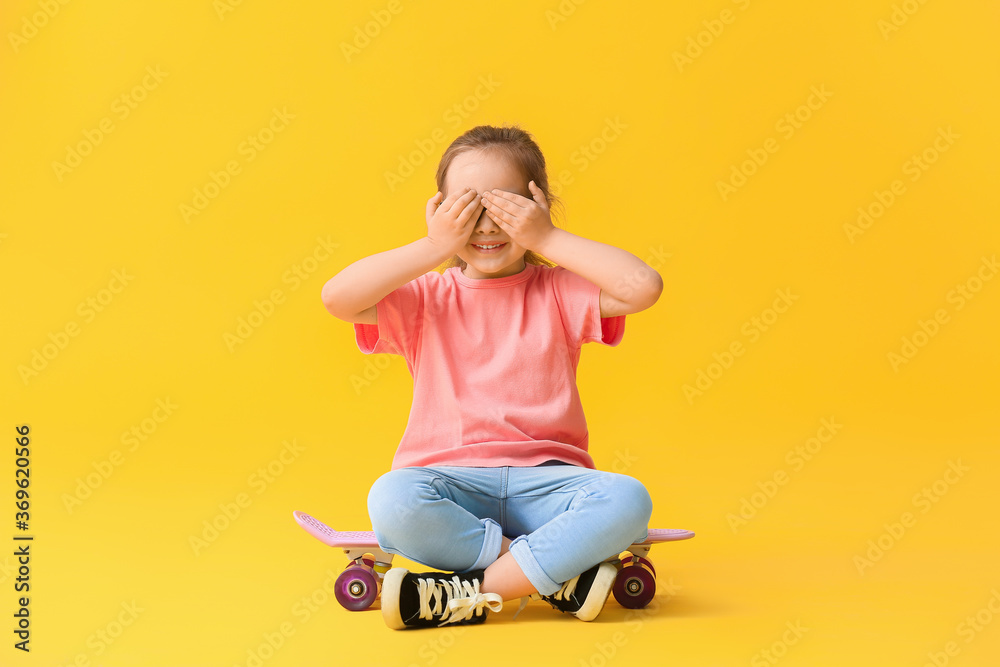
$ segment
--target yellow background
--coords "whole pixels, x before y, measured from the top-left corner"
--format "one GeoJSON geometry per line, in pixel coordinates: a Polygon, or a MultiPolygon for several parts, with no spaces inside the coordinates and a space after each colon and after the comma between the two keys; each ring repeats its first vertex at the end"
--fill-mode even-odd
{"type": "Polygon", "coordinates": [[[1000,249],[996,192],[1000,7],[994,2],[732,2],[292,3],[139,2],[4,2],[1,19],[0,244],[3,377],[5,555],[14,552],[14,426],[31,425],[31,654],[13,649],[14,557],[1,557],[2,665],[247,665],[272,633],[292,629],[263,665],[625,664],[648,658],[680,665],[776,664],[793,665],[924,665],[930,653],[956,666],[995,664],[1000,652],[1000,612],[998,450],[1000,279],[974,281],[1000,249]],[[299,529],[290,513],[302,509],[341,529],[366,529],[366,489],[387,467],[408,415],[411,380],[400,357],[365,357],[355,346],[352,327],[327,315],[318,297],[325,279],[360,257],[419,238],[438,160],[449,141],[476,124],[519,123],[536,137],[566,206],[562,226],[655,262],[667,287],[654,308],[631,317],[619,348],[586,347],[578,374],[597,464],[638,476],[654,496],[653,526],[694,529],[695,540],[653,549],[661,581],[655,610],[629,615],[611,599],[599,620],[586,625],[535,602],[512,624],[514,604],[476,629],[393,633],[376,612],[346,613],[321,588],[346,560],[299,529]],[[906,189],[853,243],[844,228],[897,179],[906,189]],[[770,139],[777,150],[725,199],[717,186],[770,139]],[[947,319],[908,362],[894,367],[889,358],[942,308],[947,319]],[[240,171],[189,221],[181,210],[233,160],[240,171]],[[241,495],[250,501],[217,537],[197,551],[190,542],[241,495]],[[745,328],[770,307],[781,289],[799,298],[753,341],[745,328]],[[842,425],[799,470],[786,455],[820,433],[824,418],[842,425]],[[69,173],[53,167],[105,122],[113,127],[69,173]],[[277,289],[282,300],[239,345],[226,340],[277,289]],[[276,109],[292,116],[252,160],[243,143],[269,126],[276,109]],[[914,182],[905,165],[924,151],[935,160],[914,182]],[[701,396],[685,397],[701,370],[717,376],[701,396]],[[402,160],[420,163],[395,187],[386,181],[402,160]],[[710,366],[736,341],[744,348],[727,368],[710,366]],[[121,617],[131,622],[109,645],[97,639],[121,617]],[[274,465],[286,440],[303,449],[289,464],[274,465]],[[976,296],[959,308],[952,290],[971,281],[976,296]],[[101,482],[78,504],[65,501],[88,479],[101,482]],[[145,439],[132,451],[121,436],[146,424],[145,439]],[[50,357],[36,375],[21,373],[46,346],[50,357]],[[778,123],[797,112],[803,120],[791,137],[778,123]],[[935,138],[951,129],[953,141],[935,154],[935,138]],[[160,422],[157,400],[177,406],[160,422]],[[87,299],[107,301],[91,318],[87,299]],[[325,600],[306,615],[301,600],[325,600]],[[265,484],[256,470],[281,469],[265,484]],[[135,102],[123,118],[121,95],[135,102]],[[968,470],[946,476],[951,461],[968,470]]]}

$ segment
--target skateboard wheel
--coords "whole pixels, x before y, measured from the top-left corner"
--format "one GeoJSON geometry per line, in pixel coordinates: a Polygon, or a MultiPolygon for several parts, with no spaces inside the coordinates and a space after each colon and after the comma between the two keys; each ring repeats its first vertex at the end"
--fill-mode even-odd
{"type": "MultiPolygon", "coordinates": [[[[655,594],[655,576],[650,567],[646,565],[645,559],[638,558],[632,560],[621,569],[616,576],[612,589],[615,598],[621,606],[631,609],[643,608],[652,600],[655,594]]],[[[622,563],[627,563],[625,558],[622,563]]]]}
{"type": "Polygon", "coordinates": [[[630,554],[621,560],[623,566],[628,566],[630,563],[643,565],[649,569],[655,577],[656,572],[652,562],[645,558],[630,554]]]}
{"type": "Polygon", "coordinates": [[[371,567],[366,565],[351,564],[338,577],[335,583],[335,595],[339,603],[346,609],[352,611],[360,611],[369,608],[377,597],[379,592],[379,586],[378,579],[371,567]]]}

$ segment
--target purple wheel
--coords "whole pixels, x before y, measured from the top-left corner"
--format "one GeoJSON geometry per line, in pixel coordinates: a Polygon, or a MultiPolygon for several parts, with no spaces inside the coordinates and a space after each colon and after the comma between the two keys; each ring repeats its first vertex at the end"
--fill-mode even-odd
{"type": "Polygon", "coordinates": [[[369,608],[377,597],[379,589],[377,577],[372,568],[366,565],[351,564],[339,575],[335,583],[335,595],[339,603],[346,609],[352,611],[360,611],[369,608]]]}
{"type": "MultiPolygon", "coordinates": [[[[640,562],[636,562],[625,566],[618,572],[612,589],[615,598],[621,606],[631,609],[637,609],[645,607],[653,598],[655,594],[655,576],[649,567],[640,562]]],[[[646,559],[637,559],[641,561],[646,559]]]]}
{"type": "Polygon", "coordinates": [[[630,563],[634,565],[638,564],[644,566],[649,569],[655,578],[655,568],[652,562],[645,558],[633,555],[631,553],[621,560],[621,564],[627,567],[630,563]]]}

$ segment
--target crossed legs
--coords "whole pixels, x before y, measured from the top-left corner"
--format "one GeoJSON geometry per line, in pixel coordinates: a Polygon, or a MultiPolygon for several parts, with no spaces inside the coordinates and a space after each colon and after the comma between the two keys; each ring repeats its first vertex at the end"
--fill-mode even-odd
{"type": "Polygon", "coordinates": [[[538,592],[547,596],[557,591],[562,583],[645,537],[652,506],[648,491],[635,479],[621,474],[567,465],[517,468],[429,467],[402,468],[385,474],[374,483],[368,498],[369,514],[381,548],[436,569],[460,572],[485,568],[481,592],[498,594],[506,601],[538,592]]]}

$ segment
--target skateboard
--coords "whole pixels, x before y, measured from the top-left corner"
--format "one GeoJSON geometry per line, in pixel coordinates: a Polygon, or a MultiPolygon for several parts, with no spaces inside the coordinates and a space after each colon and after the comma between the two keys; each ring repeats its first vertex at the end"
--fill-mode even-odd
{"type": "MultiPolygon", "coordinates": [[[[338,531],[304,512],[294,511],[293,515],[297,523],[308,533],[328,546],[342,549],[350,562],[335,581],[335,597],[346,610],[357,611],[368,609],[379,596],[384,575],[391,568],[393,555],[381,550],[373,531],[338,531]]],[[[654,567],[647,555],[654,544],[690,539],[695,536],[695,532],[679,529],[649,529],[647,538],[643,542],[633,544],[625,551],[606,560],[619,568],[611,591],[619,604],[626,608],[637,609],[645,607],[654,597],[656,588],[654,567]]]]}

